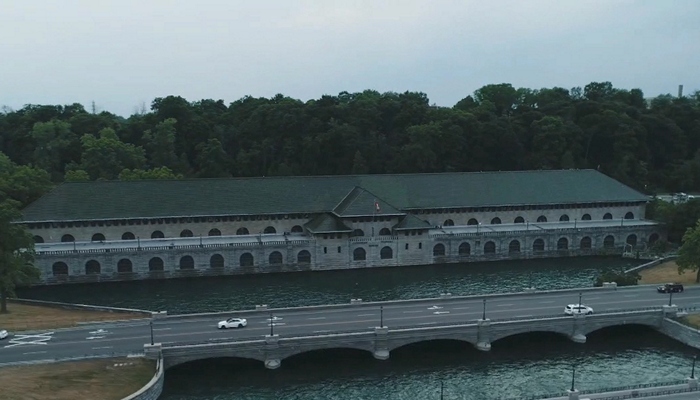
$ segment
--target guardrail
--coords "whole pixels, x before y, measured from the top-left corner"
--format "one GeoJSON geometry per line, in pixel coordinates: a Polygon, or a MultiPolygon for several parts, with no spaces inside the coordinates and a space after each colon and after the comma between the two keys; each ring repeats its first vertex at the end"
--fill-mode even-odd
{"type": "Polygon", "coordinates": [[[86,354],[78,356],[61,357],[28,361],[24,361],[0,363],[0,368],[12,366],[31,365],[51,363],[73,361],[96,359],[114,358],[127,357],[131,358],[144,357],[146,353],[140,352],[110,352],[112,353],[90,354],[86,354]]]}
{"type": "MultiPolygon", "coordinates": [[[[692,388],[687,385],[687,380],[677,380],[673,381],[648,383],[606,388],[581,390],[578,395],[596,395],[595,400],[616,400],[659,396],[671,394],[689,393],[698,391],[700,388],[692,388]],[[653,391],[636,392],[636,390],[649,388],[658,389],[653,391]],[[630,391],[630,393],[618,393],[616,392],[630,391]],[[686,387],[671,387],[683,385],[686,387]],[[610,393],[610,395],[604,395],[605,393],[610,393]],[[605,396],[600,398],[600,394],[605,396]]],[[[529,395],[509,398],[503,400],[541,400],[563,398],[569,398],[569,392],[561,392],[547,394],[529,395]]]]}

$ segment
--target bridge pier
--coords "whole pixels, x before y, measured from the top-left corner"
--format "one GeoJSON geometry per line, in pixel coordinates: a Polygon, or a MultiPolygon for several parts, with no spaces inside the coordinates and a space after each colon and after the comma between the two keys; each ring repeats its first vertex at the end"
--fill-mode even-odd
{"type": "Polygon", "coordinates": [[[478,326],[477,340],[476,349],[483,351],[490,351],[491,347],[490,338],[490,319],[479,319],[477,322],[478,326]]]}
{"type": "Polygon", "coordinates": [[[144,351],[145,357],[149,359],[156,360],[160,358],[162,354],[162,347],[161,343],[156,343],[152,345],[150,344],[144,344],[144,351]]]}
{"type": "Polygon", "coordinates": [[[375,327],[375,349],[373,353],[374,358],[380,360],[386,360],[390,357],[390,353],[388,349],[388,342],[387,338],[388,332],[388,327],[375,327]]]}
{"type": "Polygon", "coordinates": [[[265,335],[265,350],[266,358],[264,362],[265,367],[269,369],[278,369],[281,365],[281,361],[278,354],[279,344],[279,335],[275,334],[276,335],[265,335]]]}
{"type": "Polygon", "coordinates": [[[578,343],[582,343],[580,344],[586,343],[587,339],[585,334],[582,332],[585,332],[586,318],[586,314],[574,314],[573,317],[574,324],[572,333],[570,337],[573,342],[578,343]]]}

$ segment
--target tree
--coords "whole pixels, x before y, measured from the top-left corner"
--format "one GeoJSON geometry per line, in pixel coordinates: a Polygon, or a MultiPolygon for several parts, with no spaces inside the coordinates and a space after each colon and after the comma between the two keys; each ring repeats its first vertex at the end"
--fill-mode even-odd
{"type": "Polygon", "coordinates": [[[681,274],[687,270],[692,271],[697,271],[696,282],[700,282],[700,220],[698,220],[695,226],[687,229],[682,239],[682,245],[679,251],[678,257],[676,260],[679,274],[681,274]]]}
{"type": "Polygon", "coordinates": [[[20,205],[17,201],[7,200],[0,204],[0,313],[7,313],[7,298],[14,296],[16,287],[26,285],[36,281],[40,278],[40,271],[32,263],[34,258],[33,239],[30,233],[23,226],[11,223],[21,217],[18,209],[20,205]]]}
{"type": "Polygon", "coordinates": [[[125,169],[141,169],[145,163],[145,152],[142,147],[138,147],[132,144],[124,143],[119,139],[114,131],[108,127],[100,131],[99,138],[89,135],[84,135],[81,139],[83,147],[82,161],[80,167],[88,173],[92,179],[113,179],[117,178],[120,172],[125,169]]]}

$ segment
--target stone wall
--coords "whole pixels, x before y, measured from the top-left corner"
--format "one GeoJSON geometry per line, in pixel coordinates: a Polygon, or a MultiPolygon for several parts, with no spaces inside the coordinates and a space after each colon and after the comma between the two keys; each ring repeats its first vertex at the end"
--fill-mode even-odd
{"type": "Polygon", "coordinates": [[[658,330],[670,337],[696,349],[700,349],[700,331],[669,318],[666,318],[658,330]]]}
{"type": "Polygon", "coordinates": [[[158,358],[156,365],[156,372],[152,379],[142,388],[135,393],[123,399],[124,400],[157,400],[160,396],[162,392],[165,374],[165,370],[162,358],[158,358]]]}
{"type": "Polygon", "coordinates": [[[9,303],[23,304],[28,305],[47,307],[66,309],[77,310],[93,311],[117,313],[136,313],[143,314],[144,318],[152,316],[152,312],[146,310],[122,308],[102,306],[89,305],[68,303],[48,301],[41,300],[21,299],[12,298],[14,299],[8,299],[9,303]]]}

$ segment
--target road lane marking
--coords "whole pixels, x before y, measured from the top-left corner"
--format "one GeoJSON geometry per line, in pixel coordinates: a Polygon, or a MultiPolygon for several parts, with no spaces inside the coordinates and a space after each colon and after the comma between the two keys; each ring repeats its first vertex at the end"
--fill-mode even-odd
{"type": "Polygon", "coordinates": [[[323,333],[332,332],[329,330],[316,330],[318,331],[314,331],[314,333],[323,333]]]}
{"type": "Polygon", "coordinates": [[[464,310],[472,308],[470,307],[454,307],[451,309],[456,310],[464,310]]]}
{"type": "Polygon", "coordinates": [[[168,328],[153,328],[153,331],[164,331],[173,329],[170,327],[166,327],[168,328]]]}
{"type": "Polygon", "coordinates": [[[628,298],[635,297],[639,297],[639,294],[634,294],[636,295],[623,295],[623,297],[628,298]]]}
{"type": "Polygon", "coordinates": [[[356,315],[359,317],[373,316],[377,314],[371,313],[373,314],[362,314],[356,315]]]}
{"type": "Polygon", "coordinates": [[[448,314],[451,312],[447,311],[436,311],[432,313],[435,315],[448,314]]]}
{"type": "Polygon", "coordinates": [[[112,346],[104,346],[100,347],[95,347],[91,348],[94,350],[105,349],[111,349],[114,347],[112,346]]]}
{"type": "Polygon", "coordinates": [[[538,304],[549,304],[556,303],[556,301],[542,301],[538,302],[538,304]]]}
{"type": "Polygon", "coordinates": [[[420,310],[413,310],[409,311],[403,311],[402,313],[406,314],[407,313],[421,313],[424,311],[420,310]]]}
{"type": "Polygon", "coordinates": [[[496,304],[496,306],[501,307],[505,307],[512,306],[515,304],[509,303],[507,304],[496,304]]]}
{"type": "Polygon", "coordinates": [[[25,355],[40,354],[47,353],[47,351],[35,351],[33,352],[28,352],[22,353],[25,355]]]}
{"type": "Polygon", "coordinates": [[[326,317],[311,317],[306,319],[310,320],[322,320],[328,318],[326,317]]]}
{"type": "Polygon", "coordinates": [[[40,333],[42,334],[30,335],[18,334],[8,341],[9,344],[4,346],[4,348],[9,348],[24,345],[30,345],[34,344],[39,345],[46,345],[48,341],[50,341],[54,332],[40,333]]]}
{"type": "Polygon", "coordinates": [[[426,308],[429,310],[436,310],[444,308],[436,305],[433,305],[433,306],[426,308]]]}

